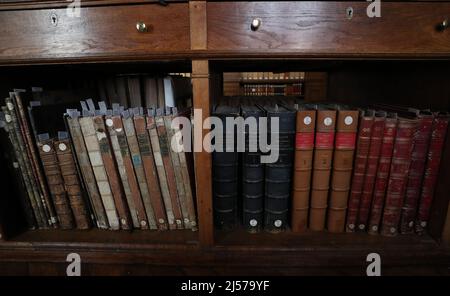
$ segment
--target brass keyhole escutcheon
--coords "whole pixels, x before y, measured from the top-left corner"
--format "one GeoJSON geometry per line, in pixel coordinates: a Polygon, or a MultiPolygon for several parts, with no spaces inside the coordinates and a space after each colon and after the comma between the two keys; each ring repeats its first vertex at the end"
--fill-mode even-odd
{"type": "Polygon", "coordinates": [[[348,7],[346,10],[346,15],[347,19],[352,19],[354,12],[353,8],[352,7],[348,7]]]}
{"type": "Polygon", "coordinates": [[[57,26],[58,22],[58,18],[57,14],[53,12],[54,13],[51,13],[50,17],[50,21],[53,26],[57,26]]]}

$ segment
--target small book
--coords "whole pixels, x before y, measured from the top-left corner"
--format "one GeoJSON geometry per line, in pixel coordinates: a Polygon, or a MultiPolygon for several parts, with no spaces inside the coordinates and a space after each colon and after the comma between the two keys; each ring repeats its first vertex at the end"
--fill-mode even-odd
{"type": "Polygon", "coordinates": [[[331,188],[328,211],[327,228],[329,232],[335,233],[344,231],[348,197],[350,189],[353,164],[353,160],[355,148],[359,114],[359,110],[353,110],[347,106],[337,105],[336,131],[335,142],[334,144],[335,148],[333,158],[331,188]]]}
{"type": "Polygon", "coordinates": [[[354,232],[356,227],[363,185],[370,145],[370,141],[374,119],[374,110],[369,109],[361,112],[360,116],[358,132],[358,136],[352,181],[350,194],[348,204],[346,224],[346,232],[354,232]]]}
{"type": "Polygon", "coordinates": [[[308,221],[309,199],[311,184],[311,177],[313,157],[316,119],[316,105],[297,105],[296,108],[297,111],[296,124],[295,157],[293,179],[291,222],[291,227],[293,232],[303,232],[307,229],[308,221]]]}
{"type": "Polygon", "coordinates": [[[147,109],[150,108],[156,109],[158,106],[158,95],[157,82],[156,78],[151,77],[146,75],[143,79],[144,83],[144,90],[145,106],[147,109]]]}
{"type": "Polygon", "coordinates": [[[370,146],[369,150],[366,170],[364,178],[364,181],[359,209],[357,224],[359,230],[364,231],[366,230],[370,212],[370,208],[372,203],[373,193],[380,155],[383,138],[384,128],[386,116],[386,112],[382,111],[377,111],[375,114],[370,141],[370,146]]]}
{"type": "Polygon", "coordinates": [[[438,177],[440,163],[442,156],[443,149],[450,118],[450,114],[446,112],[440,112],[435,114],[432,126],[432,133],[427,156],[427,160],[425,166],[425,175],[422,183],[422,187],[416,221],[415,226],[416,233],[423,234],[427,226],[430,214],[431,204],[433,200],[436,184],[438,177]]]}
{"type": "Polygon", "coordinates": [[[141,89],[140,83],[140,79],[139,75],[127,75],[127,86],[129,102],[129,106],[132,108],[138,107],[142,106],[141,89]]]}
{"type": "Polygon", "coordinates": [[[315,142],[315,146],[313,164],[313,171],[311,193],[310,207],[309,226],[312,231],[321,231],[325,229],[326,214],[328,203],[328,196],[331,168],[333,156],[335,132],[336,120],[336,110],[326,106],[319,105],[317,112],[315,142]]]}
{"type": "Polygon", "coordinates": [[[403,205],[411,159],[412,154],[414,134],[417,127],[417,119],[413,118],[399,117],[391,164],[389,179],[386,196],[385,205],[383,213],[382,222],[381,234],[387,236],[394,236],[398,234],[401,210],[403,205]]]}
{"type": "Polygon", "coordinates": [[[388,113],[386,117],[385,122],[382,141],[380,150],[380,154],[375,181],[372,201],[368,225],[368,234],[378,234],[382,217],[385,199],[387,184],[388,186],[389,175],[391,164],[392,156],[397,129],[397,113],[388,113]]]}

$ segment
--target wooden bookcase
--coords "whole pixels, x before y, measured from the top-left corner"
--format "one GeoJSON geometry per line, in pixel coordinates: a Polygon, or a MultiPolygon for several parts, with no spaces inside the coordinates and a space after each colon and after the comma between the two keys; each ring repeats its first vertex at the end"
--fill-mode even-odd
{"type": "MultiPolygon", "coordinates": [[[[419,106],[446,109],[450,108],[450,75],[447,70],[450,63],[450,30],[441,24],[450,14],[450,2],[382,2],[382,18],[370,18],[365,14],[367,3],[342,1],[293,2],[167,1],[167,6],[143,0],[90,0],[81,2],[80,17],[68,17],[65,1],[21,1],[0,3],[0,74],[5,78],[1,88],[16,87],[7,78],[9,70],[26,76],[57,65],[82,67],[126,67],[131,64],[149,63],[162,71],[178,71],[180,64],[192,72],[193,107],[202,109],[203,117],[207,117],[216,98],[220,96],[219,77],[225,71],[304,71],[310,73],[305,79],[311,94],[304,97],[308,100],[329,100],[360,104],[394,100],[419,106]],[[136,28],[137,21],[146,23],[148,32],[138,32],[136,28]],[[250,25],[254,18],[261,19],[261,27],[253,30],[250,25]],[[350,6],[353,12],[351,16],[346,15],[350,6]]],[[[129,232],[99,231],[28,231],[0,240],[0,273],[23,274],[64,274],[67,254],[77,251],[86,265],[85,274],[208,274],[213,268],[216,274],[228,274],[238,271],[259,270],[259,274],[271,274],[271,270],[284,270],[281,274],[325,273],[346,268],[357,274],[364,274],[367,254],[377,251],[383,257],[383,266],[408,266],[412,262],[419,267],[446,267],[450,262],[450,222],[449,217],[450,137],[447,138],[428,236],[409,235],[389,238],[364,234],[294,233],[287,232],[275,235],[266,233],[249,234],[241,230],[223,232],[214,230],[212,212],[211,153],[195,152],[196,197],[199,228],[198,232],[184,231],[162,232],[139,231],[129,232]]]]}

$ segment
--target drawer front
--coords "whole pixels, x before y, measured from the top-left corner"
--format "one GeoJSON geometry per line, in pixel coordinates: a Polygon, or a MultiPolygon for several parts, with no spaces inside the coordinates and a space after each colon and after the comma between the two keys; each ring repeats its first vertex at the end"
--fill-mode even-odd
{"type": "Polygon", "coordinates": [[[189,50],[189,12],[187,3],[173,3],[166,6],[148,4],[128,6],[93,7],[81,7],[79,17],[67,13],[66,9],[57,9],[14,11],[0,11],[0,61],[15,60],[29,60],[57,58],[74,58],[105,57],[110,58],[119,57],[144,56],[150,54],[169,54],[178,53],[189,50]],[[139,32],[137,28],[138,21],[145,23],[148,32],[139,32]]]}
{"type": "Polygon", "coordinates": [[[450,56],[450,28],[443,30],[437,30],[438,24],[448,18],[450,22],[450,3],[409,3],[381,2],[381,17],[368,18],[366,10],[369,2],[275,2],[248,2],[208,3],[207,13],[208,23],[208,49],[212,51],[246,53],[291,53],[295,55],[344,55],[348,54],[375,55],[403,55],[410,56],[435,55],[450,56]],[[252,31],[251,24],[254,19],[260,19],[260,25],[252,31]],[[349,18],[347,10],[350,6],[354,14],[349,18]]]}

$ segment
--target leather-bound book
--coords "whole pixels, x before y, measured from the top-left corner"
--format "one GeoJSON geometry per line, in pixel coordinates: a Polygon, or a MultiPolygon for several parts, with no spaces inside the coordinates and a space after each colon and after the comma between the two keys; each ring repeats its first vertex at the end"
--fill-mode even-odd
{"type": "Polygon", "coordinates": [[[78,229],[89,229],[91,226],[88,210],[84,200],[80,183],[76,167],[72,150],[72,146],[66,132],[59,132],[58,141],[54,141],[54,146],[65,187],[75,222],[78,229]]]}
{"type": "Polygon", "coordinates": [[[379,227],[383,211],[386,192],[391,164],[393,150],[397,129],[397,113],[388,113],[385,122],[381,147],[380,150],[380,154],[375,181],[369,220],[368,225],[368,234],[377,234],[379,231],[379,227]]]}
{"type": "Polygon", "coordinates": [[[424,175],[428,149],[430,141],[433,121],[433,114],[428,111],[424,111],[414,110],[417,114],[418,124],[414,138],[414,146],[412,154],[412,158],[409,172],[405,200],[402,209],[400,227],[400,232],[403,234],[410,233],[414,233],[414,226],[421,190],[422,182],[424,175]]]}
{"type": "Polygon", "coordinates": [[[75,154],[83,182],[92,207],[97,225],[101,229],[109,229],[109,224],[108,219],[96,181],[84,140],[79,120],[80,112],[76,110],[70,109],[67,112],[66,120],[72,141],[75,154]]]}
{"type": "Polygon", "coordinates": [[[119,220],[107,175],[101,154],[100,147],[93,120],[93,117],[85,113],[83,117],[79,118],[79,122],[90,161],[97,185],[108,220],[109,227],[113,230],[119,230],[120,228],[119,220]]]}
{"type": "Polygon", "coordinates": [[[344,231],[348,197],[350,189],[354,154],[355,149],[359,114],[359,110],[353,110],[346,106],[338,106],[336,125],[335,148],[333,158],[333,162],[330,197],[329,202],[327,222],[327,228],[329,232],[335,233],[344,231]]]}
{"type": "Polygon", "coordinates": [[[360,113],[360,117],[358,131],[358,135],[355,160],[354,161],[354,167],[348,204],[346,223],[346,232],[355,232],[357,221],[365,174],[370,145],[370,140],[374,118],[374,111],[369,109],[370,110],[364,110],[360,113]]]}
{"type": "Polygon", "coordinates": [[[422,184],[422,188],[416,220],[416,233],[422,234],[426,229],[430,214],[430,210],[434,195],[435,188],[439,172],[439,168],[443,150],[445,139],[447,132],[450,118],[450,114],[445,112],[436,113],[433,121],[431,138],[428,150],[427,159],[425,167],[425,175],[422,184]]]}
{"type": "Polygon", "coordinates": [[[183,229],[184,227],[180,201],[178,197],[174,168],[172,164],[170,152],[171,148],[170,142],[171,140],[168,135],[168,133],[164,121],[164,108],[162,108],[157,110],[157,115],[155,118],[156,127],[158,134],[160,147],[160,151],[165,172],[165,175],[167,182],[169,194],[172,206],[172,210],[174,215],[175,223],[177,229],[183,229]]]}
{"type": "MultiPolygon", "coordinates": [[[[111,144],[114,155],[115,160],[121,181],[123,189],[124,194],[126,198],[132,221],[133,227],[136,228],[141,228],[141,227],[133,197],[132,196],[131,188],[121,151],[121,147],[118,138],[113,119],[119,117],[116,115],[109,114],[105,116],[105,125],[107,129],[111,144]]],[[[119,112],[117,108],[118,104],[114,104],[115,109],[114,112],[119,112]]],[[[143,224],[147,225],[146,218],[143,224]]],[[[128,145],[123,148],[128,149],[128,145]]],[[[137,187],[137,182],[135,183],[136,187],[137,187]]]]}
{"type": "Polygon", "coordinates": [[[326,214],[328,203],[328,195],[332,162],[333,156],[335,132],[336,120],[336,110],[323,106],[319,106],[317,112],[315,140],[315,146],[313,164],[313,171],[311,193],[310,205],[309,228],[314,231],[321,231],[325,229],[326,214]]]}
{"type": "Polygon", "coordinates": [[[229,140],[236,135],[234,132],[226,129],[226,118],[229,117],[233,118],[239,115],[239,108],[234,106],[220,105],[213,111],[213,115],[221,119],[223,124],[223,141],[219,142],[216,138],[215,146],[215,150],[212,155],[212,163],[213,167],[212,171],[213,185],[213,214],[215,227],[219,229],[231,229],[237,226],[238,222],[238,154],[236,148],[236,140],[234,147],[229,140]],[[228,145],[231,150],[226,149],[228,145]]]}
{"type": "Polygon", "coordinates": [[[134,209],[135,214],[135,219],[134,224],[136,228],[145,229],[149,229],[149,225],[144,205],[139,188],[139,186],[133,166],[128,144],[127,137],[125,133],[121,117],[121,116],[115,112],[120,112],[113,108],[113,115],[110,122],[106,118],[106,124],[109,128],[109,132],[116,156],[116,161],[119,163],[122,158],[123,168],[124,172],[121,172],[122,181],[124,184],[128,183],[130,198],[127,197],[130,209],[134,209]],[[114,134],[117,139],[117,143],[119,147],[118,152],[113,140],[114,134]]]}
{"type": "MultiPolygon", "coordinates": [[[[252,233],[262,231],[264,224],[264,165],[261,161],[261,152],[258,145],[258,136],[257,131],[250,130],[248,126],[245,126],[244,134],[245,138],[245,150],[242,155],[242,207],[243,225],[247,231],[252,233]],[[253,144],[256,149],[249,150],[253,144]]],[[[259,117],[264,116],[264,110],[255,105],[243,105],[241,108],[243,118],[247,120],[255,120],[257,127],[259,122],[259,117]]],[[[234,167],[230,166],[218,173],[223,174],[222,178],[227,178],[226,174],[234,174],[234,167]]]]}
{"type": "Polygon", "coordinates": [[[68,198],[65,191],[64,182],[60,169],[55,149],[54,148],[54,141],[48,137],[48,134],[40,134],[38,137],[38,142],[37,144],[40,156],[49,187],[54,206],[58,217],[59,225],[61,229],[70,229],[74,228],[74,221],[68,198]]]}
{"type": "Polygon", "coordinates": [[[378,166],[383,138],[385,121],[386,117],[386,112],[382,111],[377,111],[375,114],[370,141],[370,145],[364,180],[359,208],[358,219],[358,230],[365,231],[367,226],[372,202],[374,187],[378,166]]]}
{"type": "MultiPolygon", "coordinates": [[[[155,118],[155,110],[151,110],[147,117],[147,127],[151,142],[153,151],[154,158],[160,186],[162,198],[164,205],[166,213],[169,229],[176,229],[176,225],[172,202],[169,191],[164,164],[162,158],[161,150],[155,118]]],[[[165,149],[165,145],[163,148],[165,149]]]]}
{"type": "Polygon", "coordinates": [[[127,230],[132,229],[132,222],[122,185],[122,184],[114,158],[108,134],[104,122],[103,115],[93,116],[94,128],[95,126],[96,134],[99,144],[100,152],[111,190],[119,220],[121,228],[127,230]]]}
{"type": "Polygon", "coordinates": [[[168,229],[168,224],[159,183],[155,163],[153,152],[147,128],[145,117],[143,115],[134,113],[134,124],[139,147],[141,153],[142,161],[150,197],[150,202],[155,220],[159,229],[164,230],[168,229]]]}
{"type": "MultiPolygon", "coordinates": [[[[278,136],[279,138],[279,145],[278,149],[279,157],[274,163],[265,163],[265,199],[264,230],[271,232],[279,232],[285,230],[289,222],[288,217],[290,204],[292,172],[293,162],[294,164],[296,113],[295,109],[290,109],[281,105],[276,104],[275,106],[264,106],[266,112],[268,125],[268,139],[272,139],[276,135],[277,131],[271,129],[271,122],[274,118],[278,118],[279,124],[278,136]]],[[[276,150],[276,147],[271,148],[276,150]]]]}
{"type": "Polygon", "coordinates": [[[151,199],[147,182],[144,169],[140,150],[135,130],[133,117],[129,109],[122,112],[122,121],[124,129],[128,144],[130,155],[133,165],[141,196],[143,204],[144,204],[145,212],[147,216],[148,226],[151,229],[158,229],[156,220],[151,202],[151,199]]]}
{"type": "Polygon", "coordinates": [[[307,228],[308,222],[309,200],[311,184],[311,176],[313,159],[316,116],[316,106],[305,105],[301,105],[296,108],[297,112],[296,121],[295,158],[293,176],[292,197],[291,228],[293,232],[304,232],[307,228]]]}
{"type": "Polygon", "coordinates": [[[417,126],[417,120],[414,118],[399,117],[391,164],[390,173],[387,190],[384,210],[383,212],[381,234],[387,236],[394,236],[398,234],[401,211],[403,205],[412,154],[414,136],[417,126]]]}

